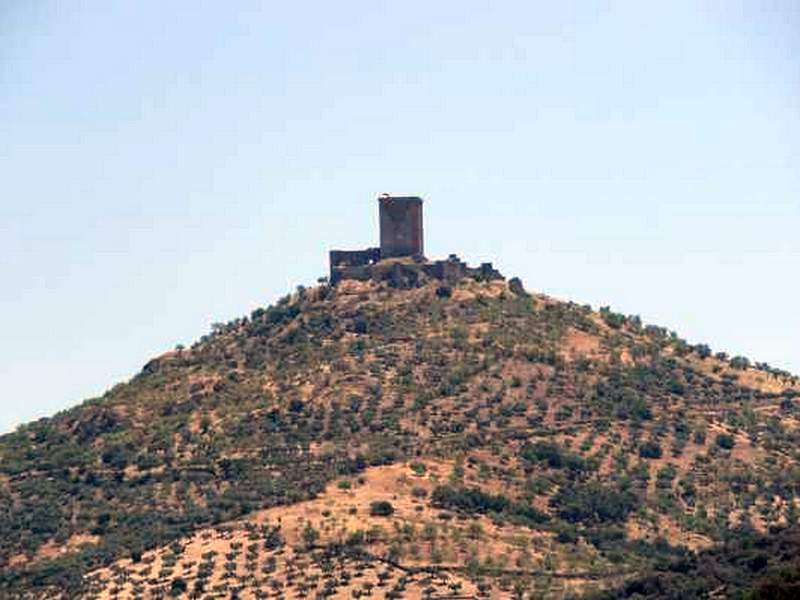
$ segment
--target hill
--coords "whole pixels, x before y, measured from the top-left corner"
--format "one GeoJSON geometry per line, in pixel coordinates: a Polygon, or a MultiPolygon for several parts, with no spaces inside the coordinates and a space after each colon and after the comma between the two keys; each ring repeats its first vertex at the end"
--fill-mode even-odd
{"type": "Polygon", "coordinates": [[[215,328],[190,348],[178,349],[148,361],[140,374],[98,398],[0,438],[0,594],[11,597],[157,598],[548,597],[625,593],[625,586],[726,547],[731,539],[751,539],[796,526],[800,504],[800,381],[790,374],[689,344],[664,328],[643,325],[638,318],[527,293],[516,284],[465,280],[453,287],[430,282],[416,289],[395,289],[386,283],[344,281],[335,287],[300,288],[274,305],[215,328]]]}

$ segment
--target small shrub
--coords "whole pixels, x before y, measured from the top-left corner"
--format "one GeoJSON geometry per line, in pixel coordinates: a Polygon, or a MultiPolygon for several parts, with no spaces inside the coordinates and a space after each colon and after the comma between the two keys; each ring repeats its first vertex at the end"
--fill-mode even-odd
{"type": "Polygon", "coordinates": [[[659,443],[654,441],[647,441],[642,444],[639,448],[639,453],[640,457],[650,459],[657,459],[661,458],[663,453],[661,447],[659,443]]]}
{"type": "Polygon", "coordinates": [[[413,497],[415,498],[422,499],[426,497],[427,497],[428,493],[426,489],[421,487],[414,487],[411,492],[413,497]]]}
{"type": "Polygon", "coordinates": [[[170,595],[173,597],[179,597],[186,593],[188,586],[186,582],[182,579],[178,578],[172,581],[170,588],[170,595]]]}
{"type": "Polygon", "coordinates": [[[735,441],[733,437],[729,434],[717,434],[715,441],[716,445],[722,449],[729,450],[733,449],[735,445],[735,441]]]}
{"type": "Polygon", "coordinates": [[[387,501],[375,501],[370,506],[370,515],[373,516],[387,517],[392,515],[395,509],[391,503],[387,501]]]}
{"type": "Polygon", "coordinates": [[[415,462],[410,465],[412,471],[416,476],[420,477],[424,475],[427,471],[427,467],[423,463],[419,463],[415,462]]]}

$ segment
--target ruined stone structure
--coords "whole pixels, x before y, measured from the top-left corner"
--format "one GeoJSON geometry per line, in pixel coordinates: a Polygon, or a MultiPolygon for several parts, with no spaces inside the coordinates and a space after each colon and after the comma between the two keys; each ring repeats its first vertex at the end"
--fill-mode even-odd
{"type": "Polygon", "coordinates": [[[424,256],[423,224],[422,209],[422,199],[418,197],[393,197],[384,195],[379,198],[380,211],[380,250],[382,258],[388,258],[408,256],[424,256]]]}
{"type": "Polygon", "coordinates": [[[429,261],[424,257],[424,248],[422,199],[418,197],[393,197],[385,194],[379,197],[380,231],[380,247],[354,251],[330,250],[330,282],[334,285],[343,280],[376,281],[385,281],[394,287],[407,289],[420,286],[431,279],[453,284],[464,278],[486,281],[503,279],[502,275],[489,262],[473,269],[453,254],[447,260],[429,261]]]}

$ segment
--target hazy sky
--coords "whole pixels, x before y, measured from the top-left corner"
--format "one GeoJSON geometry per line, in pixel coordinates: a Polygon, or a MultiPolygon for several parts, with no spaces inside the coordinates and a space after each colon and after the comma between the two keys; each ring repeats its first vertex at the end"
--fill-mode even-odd
{"type": "Polygon", "coordinates": [[[328,248],[362,248],[378,241],[376,196],[382,192],[419,194],[426,199],[426,250],[436,258],[455,252],[473,262],[492,260],[507,276],[521,275],[528,288],[596,306],[605,305],[676,330],[689,340],[800,372],[800,3],[796,2],[409,2],[164,2],[30,2],[0,1],[0,431],[77,403],[134,374],[151,357],[207,333],[212,322],[238,317],[325,273],[328,248]]]}

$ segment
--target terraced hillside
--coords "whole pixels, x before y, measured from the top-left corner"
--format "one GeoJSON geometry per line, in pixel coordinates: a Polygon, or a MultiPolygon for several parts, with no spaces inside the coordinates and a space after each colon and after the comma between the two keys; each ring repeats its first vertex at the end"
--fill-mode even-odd
{"type": "Polygon", "coordinates": [[[796,526],[800,507],[800,382],[792,375],[690,345],[665,329],[643,325],[639,319],[522,292],[502,282],[458,284],[397,291],[384,284],[348,282],[298,291],[270,307],[214,329],[197,343],[150,360],[139,375],[99,398],[0,438],[0,594],[12,597],[190,598],[352,598],[561,597],[604,593],[735,539],[753,538],[796,526]]]}

